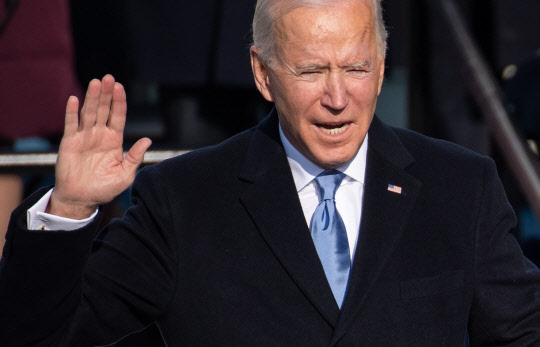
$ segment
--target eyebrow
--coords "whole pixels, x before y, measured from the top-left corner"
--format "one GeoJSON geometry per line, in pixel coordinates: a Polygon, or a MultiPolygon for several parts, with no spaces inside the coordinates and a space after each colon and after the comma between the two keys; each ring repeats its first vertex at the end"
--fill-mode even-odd
{"type": "Polygon", "coordinates": [[[295,68],[298,72],[298,70],[303,71],[314,71],[326,68],[328,68],[328,65],[324,65],[324,66],[316,64],[311,63],[307,63],[305,64],[300,64],[295,66],[295,68]]]}
{"type": "Polygon", "coordinates": [[[361,69],[365,68],[370,69],[372,65],[372,64],[371,60],[363,60],[365,61],[358,62],[345,66],[346,68],[361,69]]]}
{"type": "MultiPolygon", "coordinates": [[[[304,64],[300,64],[295,66],[295,70],[298,71],[316,71],[321,69],[325,69],[329,67],[329,65],[320,65],[312,63],[306,63],[304,64]]],[[[372,63],[370,59],[359,62],[356,62],[349,65],[343,66],[343,68],[362,69],[370,69],[372,65],[372,63]]]]}

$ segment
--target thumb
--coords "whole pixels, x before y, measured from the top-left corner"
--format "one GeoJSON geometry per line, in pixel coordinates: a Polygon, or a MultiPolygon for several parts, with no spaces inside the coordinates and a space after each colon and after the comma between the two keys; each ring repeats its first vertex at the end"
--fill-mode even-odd
{"type": "Polygon", "coordinates": [[[131,148],[126,155],[122,164],[124,167],[125,171],[131,172],[135,172],[138,167],[142,162],[144,158],[145,153],[152,143],[152,141],[148,138],[142,138],[137,141],[131,148]]]}

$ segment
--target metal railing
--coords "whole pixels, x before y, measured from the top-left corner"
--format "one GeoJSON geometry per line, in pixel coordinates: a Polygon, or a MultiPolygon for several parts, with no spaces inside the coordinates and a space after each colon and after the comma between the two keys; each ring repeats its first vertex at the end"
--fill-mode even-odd
{"type": "Polygon", "coordinates": [[[450,30],[452,38],[456,45],[465,67],[466,74],[465,79],[470,92],[482,112],[483,116],[495,139],[507,163],[521,186],[522,191],[536,216],[540,221],[540,163],[527,148],[525,140],[518,135],[511,121],[508,113],[502,101],[500,86],[490,71],[485,61],[467,28],[464,22],[463,17],[454,0],[440,0],[432,3],[441,11],[442,16],[450,30]]]}
{"type": "MultiPolygon", "coordinates": [[[[13,154],[0,154],[0,172],[5,172],[18,173],[36,169],[40,170],[53,169],[56,163],[57,153],[35,153],[13,154]]],[[[190,150],[158,150],[154,151],[147,151],[142,165],[148,165],[157,163],[166,159],[187,153],[190,150]]]]}

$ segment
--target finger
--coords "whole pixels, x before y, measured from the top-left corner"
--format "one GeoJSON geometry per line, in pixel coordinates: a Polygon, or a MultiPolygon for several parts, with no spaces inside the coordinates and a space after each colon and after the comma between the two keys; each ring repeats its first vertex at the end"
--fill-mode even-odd
{"type": "Polygon", "coordinates": [[[66,107],[65,123],[64,132],[64,136],[69,136],[73,134],[77,131],[78,125],[78,112],[79,102],[78,98],[74,96],[69,96],[66,107]]]}
{"type": "Polygon", "coordinates": [[[101,82],[101,87],[99,99],[99,105],[97,111],[96,125],[100,125],[105,126],[107,123],[111,109],[111,101],[113,97],[113,91],[115,83],[114,77],[109,74],[104,76],[101,82]]]}
{"type": "Polygon", "coordinates": [[[145,153],[152,143],[152,141],[148,138],[142,138],[137,141],[131,148],[126,155],[122,164],[124,168],[125,172],[126,172],[130,175],[134,175],[137,168],[143,161],[145,153]]]}
{"type": "Polygon", "coordinates": [[[89,128],[93,127],[96,121],[97,114],[97,110],[99,103],[99,97],[101,86],[101,82],[97,79],[93,79],[89,84],[86,94],[83,106],[81,111],[80,124],[79,128],[82,129],[89,128]]]}
{"type": "Polygon", "coordinates": [[[109,120],[109,124],[110,128],[121,133],[123,133],[126,120],[127,104],[126,98],[126,94],[123,86],[119,83],[115,83],[113,91],[112,103],[109,120]]]}

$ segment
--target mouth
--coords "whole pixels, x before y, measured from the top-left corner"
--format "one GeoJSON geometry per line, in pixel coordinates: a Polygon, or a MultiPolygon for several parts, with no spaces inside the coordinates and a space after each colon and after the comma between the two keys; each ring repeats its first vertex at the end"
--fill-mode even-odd
{"type": "Polygon", "coordinates": [[[336,124],[324,123],[322,124],[317,124],[317,127],[325,133],[329,135],[338,135],[343,133],[347,130],[351,123],[342,123],[336,124]]]}

